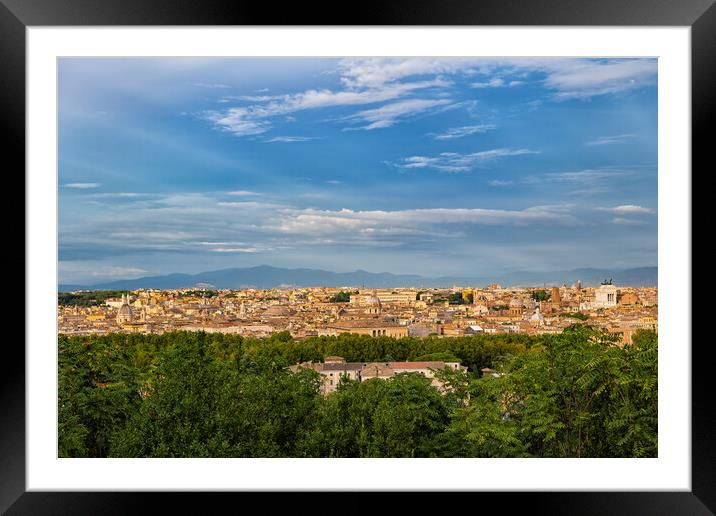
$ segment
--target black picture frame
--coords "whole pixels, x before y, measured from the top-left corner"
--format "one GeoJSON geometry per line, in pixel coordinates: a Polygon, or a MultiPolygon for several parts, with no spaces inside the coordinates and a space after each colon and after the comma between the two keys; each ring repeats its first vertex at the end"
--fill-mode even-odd
{"type": "MultiPolygon", "coordinates": [[[[18,169],[25,166],[25,30],[27,26],[200,25],[504,25],[637,26],[691,26],[692,114],[692,170],[705,169],[710,156],[707,126],[716,113],[716,7],[713,0],[521,0],[435,0],[378,2],[371,0],[350,6],[295,3],[279,7],[266,3],[208,0],[192,2],[181,0],[0,0],[0,112],[7,146],[6,157],[13,157],[18,169]]],[[[706,346],[692,348],[692,492],[594,492],[474,493],[468,506],[480,511],[509,508],[517,501],[527,504],[533,514],[713,514],[716,510],[716,447],[710,431],[716,428],[716,418],[708,384],[710,361],[706,359],[706,346]]],[[[3,351],[0,398],[0,510],[13,514],[122,514],[143,512],[150,507],[148,497],[166,504],[167,493],[129,493],[25,492],[25,349],[6,343],[3,351]]],[[[254,494],[180,494],[171,497],[184,513],[207,513],[208,504],[224,503],[240,495],[242,505],[251,503],[254,494]]],[[[401,511],[422,508],[425,495],[414,494],[401,502],[401,511]]],[[[348,507],[361,505],[365,493],[346,493],[341,503],[348,507]]],[[[12,258],[18,270],[26,256],[18,250],[12,258]]],[[[691,328],[684,329],[685,346],[691,345],[691,328]]],[[[31,310],[31,298],[25,305],[31,310]]]]}

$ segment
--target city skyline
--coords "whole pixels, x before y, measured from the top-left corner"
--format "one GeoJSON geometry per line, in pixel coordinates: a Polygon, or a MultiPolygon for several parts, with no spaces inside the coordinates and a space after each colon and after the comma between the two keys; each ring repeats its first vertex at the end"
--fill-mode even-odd
{"type": "Polygon", "coordinates": [[[513,270],[549,270],[588,267],[626,268],[657,264],[657,59],[446,59],[442,58],[260,59],[247,58],[63,59],[59,63],[59,283],[87,284],[173,272],[195,273],[215,269],[264,265],[350,271],[358,269],[436,276],[448,274],[482,276],[513,270]]]}

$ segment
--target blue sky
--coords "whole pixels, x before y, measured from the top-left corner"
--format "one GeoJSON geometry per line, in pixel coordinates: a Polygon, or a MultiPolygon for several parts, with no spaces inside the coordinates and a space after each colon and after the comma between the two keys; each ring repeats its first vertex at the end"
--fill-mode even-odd
{"type": "Polygon", "coordinates": [[[517,270],[558,270],[582,267],[622,268],[657,264],[657,59],[494,58],[367,58],[363,59],[255,58],[64,59],[59,62],[59,282],[86,284],[137,276],[259,265],[442,275],[488,275],[517,270]]]}

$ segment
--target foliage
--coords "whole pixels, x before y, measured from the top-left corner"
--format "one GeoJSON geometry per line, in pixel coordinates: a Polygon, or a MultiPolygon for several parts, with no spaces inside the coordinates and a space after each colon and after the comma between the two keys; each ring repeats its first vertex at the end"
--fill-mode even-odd
{"type": "Polygon", "coordinates": [[[551,298],[551,294],[544,290],[540,289],[532,292],[531,295],[532,299],[538,302],[542,301],[546,301],[550,299],[551,298]]]}
{"type": "Polygon", "coordinates": [[[314,426],[302,436],[300,447],[304,456],[315,457],[426,457],[435,456],[435,440],[447,427],[449,420],[448,408],[441,394],[430,385],[430,380],[417,373],[402,373],[388,380],[372,379],[363,382],[353,381],[344,381],[336,392],[330,395],[317,414],[314,426]]]}
{"type": "Polygon", "coordinates": [[[586,314],[579,312],[566,312],[558,314],[561,317],[568,318],[572,318],[584,321],[588,320],[589,318],[588,314],[586,314]]]}
{"type": "Polygon", "coordinates": [[[213,297],[218,296],[218,291],[214,290],[202,289],[200,290],[190,290],[182,292],[180,296],[187,297],[207,297],[209,298],[213,297]]]}
{"type": "Polygon", "coordinates": [[[337,303],[342,303],[349,302],[351,294],[357,294],[357,291],[351,292],[343,291],[333,295],[329,300],[330,302],[337,303]]]}
{"type": "Polygon", "coordinates": [[[455,362],[460,362],[460,359],[450,352],[438,352],[434,353],[430,353],[416,357],[415,356],[414,361],[432,361],[455,362]]]}
{"type": "Polygon", "coordinates": [[[64,292],[58,292],[58,306],[77,306],[86,307],[102,305],[107,299],[119,297],[129,293],[128,291],[120,290],[100,290],[96,291],[64,292]]]}
{"type": "Polygon", "coordinates": [[[161,335],[117,334],[90,337],[58,336],[59,457],[579,457],[657,457],[657,337],[654,332],[638,331],[629,346],[618,347],[614,335],[577,323],[558,335],[488,334],[451,338],[395,338],[346,335],[295,340],[285,331],[264,339],[198,332],[174,332],[161,335]],[[306,368],[292,374],[285,366],[306,361],[320,361],[332,354],[357,362],[391,360],[459,360],[469,371],[446,369],[434,373],[445,388],[441,391],[418,373],[403,373],[386,380],[351,381],[343,378],[335,394],[320,395],[320,374],[306,368]],[[483,367],[493,368],[499,375],[477,376],[483,367]]]}
{"type": "Polygon", "coordinates": [[[473,294],[469,293],[464,297],[462,292],[453,292],[448,295],[447,299],[450,305],[455,305],[472,304],[473,300],[473,294]]]}

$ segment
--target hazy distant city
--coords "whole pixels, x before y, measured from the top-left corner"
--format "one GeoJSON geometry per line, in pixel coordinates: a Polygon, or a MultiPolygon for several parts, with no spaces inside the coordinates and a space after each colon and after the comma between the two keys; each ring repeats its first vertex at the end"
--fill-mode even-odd
{"type": "Polygon", "coordinates": [[[583,288],[580,282],[546,289],[504,288],[495,283],[484,288],[445,289],[407,289],[324,288],[216,290],[201,288],[174,290],[141,290],[108,297],[107,291],[60,295],[59,332],[70,335],[107,334],[112,332],[161,333],[179,330],[267,337],[274,333],[287,331],[296,339],[317,336],[336,336],[342,333],[390,337],[425,336],[453,337],[479,334],[516,333],[536,334],[557,333],[575,323],[584,322],[619,335],[621,343],[631,343],[631,334],[640,329],[657,331],[657,288],[618,287],[608,282],[595,288],[583,288]]]}

